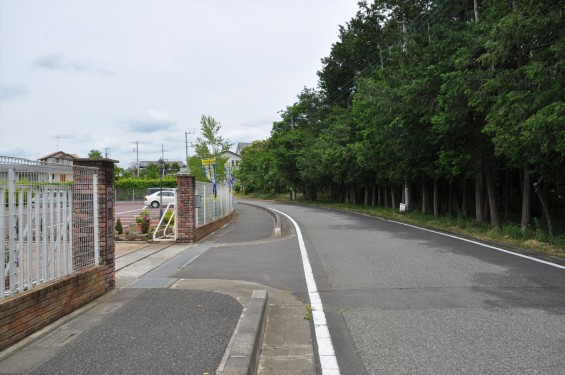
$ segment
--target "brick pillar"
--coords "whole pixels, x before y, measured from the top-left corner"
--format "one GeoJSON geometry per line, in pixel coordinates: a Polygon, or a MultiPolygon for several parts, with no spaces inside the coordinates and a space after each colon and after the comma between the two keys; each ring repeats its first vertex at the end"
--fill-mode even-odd
{"type": "Polygon", "coordinates": [[[184,243],[192,243],[196,241],[195,200],[195,177],[184,174],[177,174],[177,211],[176,215],[177,219],[177,242],[184,243]]]}
{"type": "Polygon", "coordinates": [[[94,167],[98,168],[98,215],[99,236],[100,264],[106,268],[104,274],[104,280],[107,288],[113,288],[115,284],[114,273],[115,275],[115,259],[114,226],[114,165],[118,161],[109,159],[91,159],[81,158],[74,161],[74,165],[89,167],[94,167]]]}

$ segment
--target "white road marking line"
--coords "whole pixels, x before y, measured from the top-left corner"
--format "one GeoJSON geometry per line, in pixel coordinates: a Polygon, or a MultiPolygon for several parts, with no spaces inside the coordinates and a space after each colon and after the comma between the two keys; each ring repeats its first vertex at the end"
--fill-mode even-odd
{"type": "Polygon", "coordinates": [[[140,209],[129,210],[127,211],[117,212],[116,215],[119,214],[121,214],[133,212],[138,212],[144,209],[142,208],[140,209]]]}
{"type": "Polygon", "coordinates": [[[321,366],[322,374],[327,375],[340,375],[340,371],[338,365],[330,335],[321,299],[319,295],[314,277],[300,228],[294,219],[287,214],[272,208],[268,208],[287,217],[293,224],[296,231],[301,254],[302,260],[312,312],[313,321],[315,329],[316,340],[318,348],[319,361],[321,366]]]}
{"type": "Polygon", "coordinates": [[[505,253],[527,259],[561,269],[565,269],[565,266],[522,254],[514,252],[483,243],[477,241],[471,240],[461,237],[428,229],[405,223],[393,220],[376,217],[364,214],[359,214],[361,215],[385,221],[402,225],[413,228],[432,233],[456,239],[488,248],[505,253]]]}

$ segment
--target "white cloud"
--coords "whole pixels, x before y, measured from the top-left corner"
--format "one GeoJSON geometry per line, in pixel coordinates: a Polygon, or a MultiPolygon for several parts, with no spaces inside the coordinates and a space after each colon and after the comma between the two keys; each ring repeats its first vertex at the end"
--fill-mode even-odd
{"type": "Polygon", "coordinates": [[[37,58],[33,61],[33,65],[37,67],[53,70],[57,70],[65,72],[81,72],[114,75],[116,73],[105,67],[105,63],[100,60],[86,59],[68,58],[61,54],[51,53],[53,54],[47,54],[37,58]]]}
{"type": "Polygon", "coordinates": [[[0,100],[9,100],[29,95],[28,94],[27,90],[24,86],[18,85],[8,85],[0,84],[0,100]]]}
{"type": "Polygon", "coordinates": [[[125,122],[131,131],[142,133],[153,133],[166,130],[169,130],[175,127],[176,123],[175,119],[171,115],[168,111],[162,111],[148,110],[143,113],[137,115],[130,119],[125,120],[125,122]]]}

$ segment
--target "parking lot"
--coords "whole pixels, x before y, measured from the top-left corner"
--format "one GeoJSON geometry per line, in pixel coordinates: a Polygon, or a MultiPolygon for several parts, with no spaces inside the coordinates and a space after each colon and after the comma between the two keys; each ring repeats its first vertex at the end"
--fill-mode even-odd
{"type": "MultiPolygon", "coordinates": [[[[146,208],[143,203],[144,202],[133,201],[135,202],[125,202],[121,201],[115,203],[115,220],[120,219],[123,227],[126,228],[128,225],[135,224],[135,218],[142,211],[146,208]]],[[[159,217],[159,208],[151,208],[147,208],[150,213],[152,223],[157,224],[159,217]]]]}

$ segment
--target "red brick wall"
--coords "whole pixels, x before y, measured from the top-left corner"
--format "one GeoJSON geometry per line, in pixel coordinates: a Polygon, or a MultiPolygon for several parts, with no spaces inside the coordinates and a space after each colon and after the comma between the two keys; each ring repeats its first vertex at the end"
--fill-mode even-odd
{"type": "Polygon", "coordinates": [[[230,221],[233,217],[234,214],[233,211],[231,213],[223,217],[218,219],[215,221],[196,228],[196,241],[198,241],[205,237],[216,230],[222,227],[230,221]]]}
{"type": "Polygon", "coordinates": [[[191,243],[196,242],[195,199],[195,177],[193,176],[178,174],[177,179],[177,242],[184,243],[191,243]]]}
{"type": "Polygon", "coordinates": [[[109,267],[101,265],[78,272],[74,274],[37,288],[23,292],[13,297],[4,299],[0,304],[0,351],[5,349],[14,343],[46,326],[73,311],[85,305],[105,293],[111,286],[108,281],[109,267]]]}

